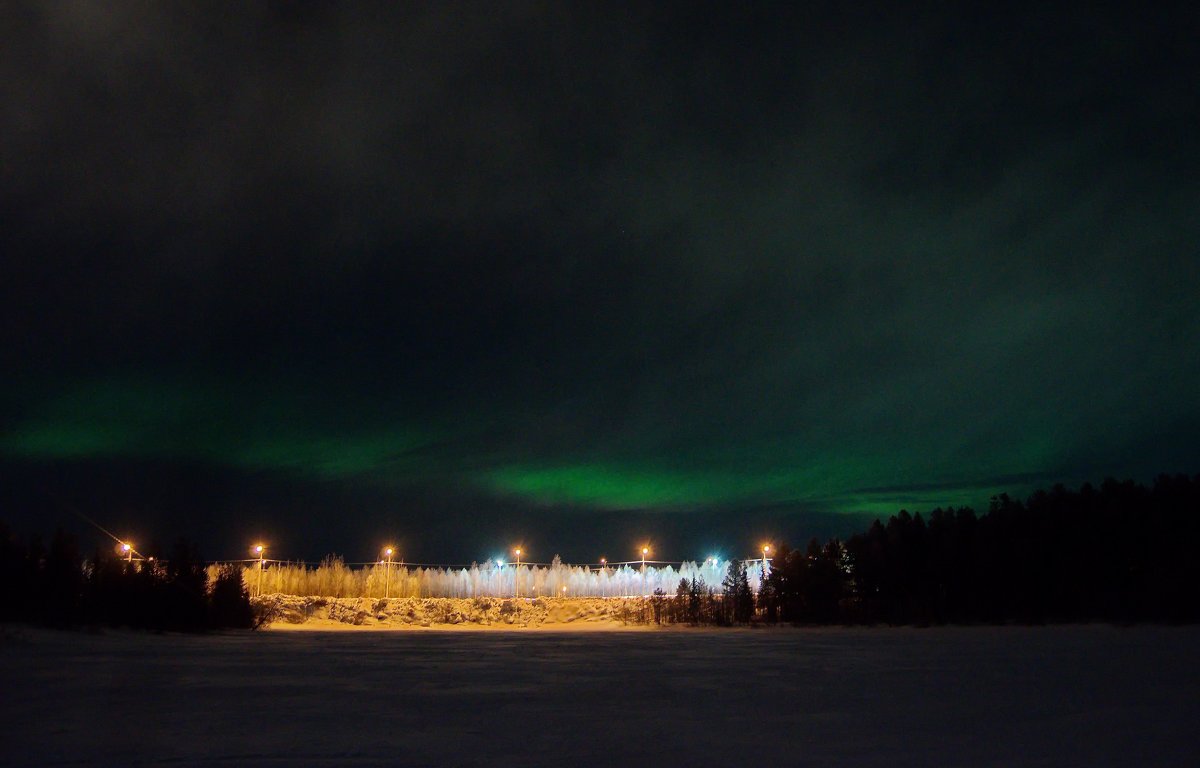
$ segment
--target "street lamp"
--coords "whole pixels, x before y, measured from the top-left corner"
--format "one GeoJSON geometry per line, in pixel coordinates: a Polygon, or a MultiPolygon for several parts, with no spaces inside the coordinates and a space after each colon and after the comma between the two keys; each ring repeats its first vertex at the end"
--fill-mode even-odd
{"type": "Polygon", "coordinates": [[[646,557],[650,550],[647,546],[643,546],[641,552],[641,568],[643,579],[643,596],[647,595],[646,582],[646,557]]]}
{"type": "Polygon", "coordinates": [[[261,581],[264,568],[266,547],[262,544],[258,544],[254,546],[253,551],[258,557],[258,562],[257,591],[259,597],[262,593],[261,581]]]}
{"type": "Polygon", "coordinates": [[[514,574],[514,582],[515,596],[519,598],[519,587],[520,569],[521,567],[520,562],[522,551],[520,548],[516,548],[514,552],[516,559],[516,570],[514,574]]]}
{"type": "Polygon", "coordinates": [[[385,548],[384,553],[386,557],[385,586],[385,599],[390,598],[390,568],[394,551],[392,547],[389,546],[385,548]]]}
{"type": "Polygon", "coordinates": [[[131,544],[127,542],[122,542],[120,548],[121,553],[126,557],[128,563],[132,564],[133,548],[131,544]]]}
{"type": "Polygon", "coordinates": [[[762,576],[765,580],[769,564],[768,554],[771,548],[769,544],[764,544],[762,548],[763,553],[762,566],[762,576]]]}

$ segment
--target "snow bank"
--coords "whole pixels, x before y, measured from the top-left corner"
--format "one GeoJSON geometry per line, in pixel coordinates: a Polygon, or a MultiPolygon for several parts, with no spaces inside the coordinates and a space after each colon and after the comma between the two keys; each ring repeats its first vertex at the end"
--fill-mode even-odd
{"type": "Polygon", "coordinates": [[[270,594],[252,599],[256,607],[265,612],[272,625],[341,625],[386,628],[449,626],[480,627],[536,627],[550,625],[599,625],[618,626],[632,622],[642,611],[643,601],[639,599],[563,598],[502,599],[494,598],[355,598],[309,597],[281,594],[270,594]]]}

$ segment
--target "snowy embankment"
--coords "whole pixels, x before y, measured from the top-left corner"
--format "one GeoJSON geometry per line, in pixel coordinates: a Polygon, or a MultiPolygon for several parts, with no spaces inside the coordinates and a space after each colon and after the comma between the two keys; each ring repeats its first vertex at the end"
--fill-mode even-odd
{"type": "Polygon", "coordinates": [[[375,628],[462,627],[530,628],[547,626],[616,627],[632,623],[642,610],[642,601],[637,598],[526,598],[522,599],[470,598],[353,598],[307,597],[279,594],[252,598],[257,609],[264,611],[271,626],[278,628],[335,628],[352,627],[375,628]]]}

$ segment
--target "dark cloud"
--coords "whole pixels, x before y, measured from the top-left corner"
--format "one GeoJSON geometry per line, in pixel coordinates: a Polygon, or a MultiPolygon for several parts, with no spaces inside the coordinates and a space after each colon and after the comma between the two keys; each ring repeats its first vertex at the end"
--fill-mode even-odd
{"type": "Polygon", "coordinates": [[[788,10],[533,4],[478,6],[120,3],[8,4],[0,16],[0,249],[0,361],[10,373],[0,395],[0,443],[11,460],[49,461],[66,475],[93,460],[204,462],[222,469],[232,498],[255,470],[309,482],[362,485],[364,519],[417,498],[450,498],[484,518],[521,509],[543,521],[605,510],[689,510],[700,521],[788,508],[801,529],[817,510],[885,509],[890,504],[978,503],[997,487],[1195,468],[1200,329],[1194,271],[1197,199],[1196,12],[1183,4],[1151,13],[1117,8],[922,9],[816,3],[788,10]]]}

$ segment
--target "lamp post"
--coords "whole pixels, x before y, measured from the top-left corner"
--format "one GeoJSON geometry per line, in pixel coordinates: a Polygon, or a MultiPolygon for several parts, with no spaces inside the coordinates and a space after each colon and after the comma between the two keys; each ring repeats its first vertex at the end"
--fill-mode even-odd
{"type": "Polygon", "coordinates": [[[256,588],[259,597],[262,593],[261,582],[265,561],[265,546],[261,544],[256,544],[253,550],[258,557],[258,571],[256,588]]]}
{"type": "Polygon", "coordinates": [[[122,542],[120,549],[122,553],[126,556],[127,563],[131,565],[132,561],[133,553],[133,548],[131,544],[127,542],[122,542]]]}
{"type": "Polygon", "coordinates": [[[603,578],[598,572],[598,586],[597,593],[601,596],[607,596],[608,591],[607,584],[607,571],[606,558],[602,557],[599,560],[600,568],[599,570],[603,572],[603,578]]]}
{"type": "Polygon", "coordinates": [[[764,544],[762,549],[763,553],[762,564],[762,579],[764,582],[767,576],[769,560],[768,558],[768,554],[770,550],[770,545],[764,544]]]}
{"type": "Polygon", "coordinates": [[[519,547],[514,550],[516,561],[516,569],[514,575],[514,583],[515,597],[519,597],[519,587],[520,569],[521,567],[520,562],[522,551],[519,547]]]}
{"type": "Polygon", "coordinates": [[[392,558],[394,551],[391,546],[385,548],[384,553],[386,557],[385,574],[385,599],[390,599],[390,567],[392,562],[392,558]]]}
{"type": "Polygon", "coordinates": [[[646,580],[646,555],[650,552],[647,546],[643,546],[641,553],[642,558],[641,561],[641,568],[643,579],[643,596],[647,595],[646,580]]]}

